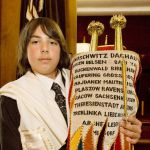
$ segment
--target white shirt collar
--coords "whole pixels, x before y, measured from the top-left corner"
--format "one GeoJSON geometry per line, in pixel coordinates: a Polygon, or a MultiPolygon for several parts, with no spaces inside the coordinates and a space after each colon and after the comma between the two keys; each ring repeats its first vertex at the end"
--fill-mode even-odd
{"type": "Polygon", "coordinates": [[[62,80],[62,76],[60,70],[59,70],[56,78],[54,79],[52,79],[44,75],[37,73],[35,73],[36,75],[39,79],[44,85],[47,89],[48,87],[48,90],[50,90],[52,86],[53,82],[55,82],[59,84],[61,88],[61,89],[63,92],[64,93],[65,92],[65,88],[64,84],[62,80]]]}

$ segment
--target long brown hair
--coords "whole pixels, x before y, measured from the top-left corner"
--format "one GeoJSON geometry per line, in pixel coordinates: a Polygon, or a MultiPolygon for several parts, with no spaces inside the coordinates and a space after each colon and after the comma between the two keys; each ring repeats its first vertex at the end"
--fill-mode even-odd
{"type": "Polygon", "coordinates": [[[30,65],[28,61],[27,54],[27,47],[32,35],[38,26],[40,26],[42,30],[46,35],[55,40],[60,44],[61,51],[60,54],[60,59],[57,67],[61,70],[63,68],[68,68],[70,64],[70,60],[69,56],[67,52],[67,48],[65,39],[61,30],[58,24],[54,21],[48,18],[44,17],[42,17],[34,19],[27,23],[21,32],[19,40],[18,51],[18,71],[17,75],[20,76],[21,76],[27,72],[28,70],[32,71],[30,65]]]}

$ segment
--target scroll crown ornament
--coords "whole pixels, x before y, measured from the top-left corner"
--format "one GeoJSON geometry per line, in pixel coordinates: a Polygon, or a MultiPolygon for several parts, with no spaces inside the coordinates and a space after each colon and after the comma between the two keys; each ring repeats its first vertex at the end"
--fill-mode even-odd
{"type": "Polygon", "coordinates": [[[104,30],[104,25],[101,23],[97,21],[92,21],[88,26],[87,28],[89,36],[90,35],[94,34],[92,33],[96,31],[98,35],[98,36],[102,34],[104,30]]]}
{"type": "Polygon", "coordinates": [[[110,26],[114,29],[119,26],[120,28],[121,26],[121,30],[122,29],[126,27],[126,22],[127,22],[126,18],[122,15],[115,15],[111,18],[110,22],[110,26]]]}

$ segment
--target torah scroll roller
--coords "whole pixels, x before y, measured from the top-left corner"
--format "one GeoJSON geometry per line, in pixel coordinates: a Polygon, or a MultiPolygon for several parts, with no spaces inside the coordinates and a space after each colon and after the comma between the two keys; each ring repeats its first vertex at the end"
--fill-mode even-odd
{"type": "Polygon", "coordinates": [[[96,51],[97,50],[98,42],[98,36],[99,36],[103,33],[104,29],[104,25],[100,22],[96,21],[98,22],[92,21],[88,26],[87,28],[89,36],[90,34],[91,36],[91,51],[96,51]]]}
{"type": "MultiPolygon", "coordinates": [[[[110,22],[110,26],[114,29],[115,29],[115,50],[120,51],[124,50],[123,49],[122,34],[122,29],[126,27],[126,22],[127,22],[125,17],[122,15],[115,15],[111,18],[110,22]]],[[[126,63],[124,59],[123,58],[121,63],[122,65],[122,73],[123,85],[123,89],[124,105],[124,116],[127,117],[127,88],[126,69],[127,69],[126,67],[126,63]]]]}
{"type": "Polygon", "coordinates": [[[122,29],[126,27],[126,22],[127,22],[125,17],[122,15],[115,15],[111,18],[110,22],[110,26],[114,29],[115,29],[115,50],[119,50],[117,51],[123,50],[122,34],[122,29]]]}

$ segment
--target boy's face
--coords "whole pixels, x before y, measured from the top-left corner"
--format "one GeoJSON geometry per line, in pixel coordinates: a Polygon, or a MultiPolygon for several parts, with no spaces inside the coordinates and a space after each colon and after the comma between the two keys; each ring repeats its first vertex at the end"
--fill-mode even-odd
{"type": "Polygon", "coordinates": [[[32,36],[27,47],[27,52],[28,60],[33,72],[38,73],[39,73],[46,76],[54,79],[56,77],[57,73],[57,66],[59,62],[60,58],[60,46],[58,42],[53,39],[49,38],[42,30],[40,26],[35,30],[35,31],[32,36]]]}

